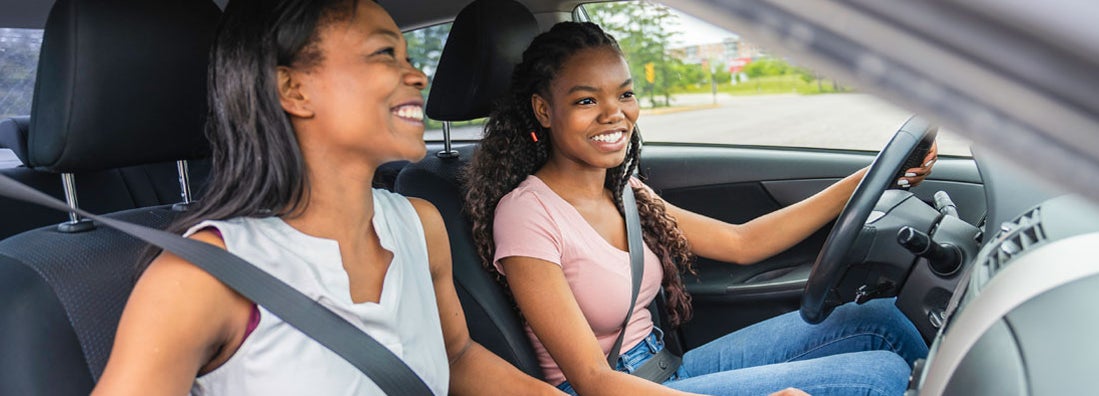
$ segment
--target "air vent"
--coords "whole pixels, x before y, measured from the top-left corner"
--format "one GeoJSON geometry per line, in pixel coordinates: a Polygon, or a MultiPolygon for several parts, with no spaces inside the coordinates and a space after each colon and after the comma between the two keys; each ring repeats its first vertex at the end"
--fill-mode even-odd
{"type": "Polygon", "coordinates": [[[1000,233],[993,244],[985,264],[990,277],[1010,263],[1012,259],[1032,248],[1045,242],[1047,238],[1040,222],[1040,209],[1036,208],[1024,214],[1012,222],[1005,223],[1001,226],[1000,233]]]}

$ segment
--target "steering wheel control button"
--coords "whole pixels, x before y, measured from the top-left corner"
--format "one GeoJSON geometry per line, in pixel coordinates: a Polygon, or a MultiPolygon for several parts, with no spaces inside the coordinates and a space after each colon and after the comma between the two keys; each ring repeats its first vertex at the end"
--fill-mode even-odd
{"type": "Polygon", "coordinates": [[[933,196],[935,207],[941,214],[948,216],[959,217],[956,206],[946,191],[938,191],[933,196]]]}
{"type": "Polygon", "coordinates": [[[925,233],[909,226],[905,226],[899,230],[897,238],[898,243],[915,255],[927,259],[933,272],[940,276],[950,276],[956,273],[962,264],[962,253],[956,246],[948,244],[941,244],[934,241],[925,233]]]}
{"type": "Polygon", "coordinates": [[[929,250],[931,243],[931,238],[926,234],[909,226],[907,226],[900,229],[898,233],[898,243],[917,256],[922,256],[929,250]]]}

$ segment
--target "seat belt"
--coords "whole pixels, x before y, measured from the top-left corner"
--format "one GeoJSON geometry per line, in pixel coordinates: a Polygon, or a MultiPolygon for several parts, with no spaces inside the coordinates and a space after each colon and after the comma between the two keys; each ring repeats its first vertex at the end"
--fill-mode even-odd
{"type": "Polygon", "coordinates": [[[626,226],[629,258],[631,263],[632,289],[630,305],[621,330],[607,357],[608,362],[613,370],[617,368],[617,360],[620,354],[626,328],[630,321],[638,295],[644,272],[643,251],[641,236],[641,228],[635,198],[632,187],[627,182],[623,189],[622,194],[623,209],[626,226]]]}
{"type": "MultiPolygon", "coordinates": [[[[617,361],[620,354],[626,328],[630,321],[637,299],[644,272],[644,259],[642,239],[642,233],[637,206],[632,187],[627,183],[622,192],[623,211],[626,224],[628,248],[631,264],[632,289],[630,306],[620,332],[608,355],[608,362],[612,369],[617,369],[617,361]]],[[[665,347],[630,374],[658,383],[662,383],[672,376],[681,364],[681,358],[672,353],[665,347]]]]}
{"type": "Polygon", "coordinates": [[[92,214],[77,208],[72,208],[56,199],[0,174],[0,196],[20,200],[65,212],[72,211],[97,222],[111,227],[177,255],[204,270],[246,298],[259,305],[349,362],[369,378],[387,395],[432,395],[431,391],[421,378],[398,357],[373,338],[327,308],[271,275],[237,256],[219,247],[159,230],[92,214]]]}

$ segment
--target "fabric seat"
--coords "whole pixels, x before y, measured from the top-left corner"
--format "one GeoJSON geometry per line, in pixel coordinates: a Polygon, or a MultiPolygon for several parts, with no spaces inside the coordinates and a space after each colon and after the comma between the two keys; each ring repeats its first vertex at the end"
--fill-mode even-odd
{"type": "MultiPolygon", "coordinates": [[[[55,3],[46,22],[24,162],[28,165],[19,172],[76,173],[78,194],[82,208],[93,205],[95,193],[80,197],[84,185],[97,190],[116,188],[127,192],[127,184],[139,179],[176,180],[175,168],[143,168],[131,172],[120,168],[203,158],[210,151],[202,130],[206,112],[205,86],[208,50],[220,12],[213,2],[186,0],[60,0],[55,3]],[[99,173],[113,181],[99,183],[92,175],[99,173]]],[[[100,228],[78,233],[61,233],[50,225],[0,240],[0,342],[0,394],[66,395],[88,393],[105,366],[121,313],[136,278],[138,258],[146,245],[111,229],[100,228]]],[[[114,213],[108,216],[162,229],[178,214],[169,206],[155,206],[114,213]]],[[[138,197],[132,188],[128,194],[133,201],[178,197],[178,184],[174,187],[143,189],[138,197]]]]}
{"type": "MultiPolygon", "coordinates": [[[[483,268],[473,243],[470,223],[463,213],[463,196],[459,178],[476,145],[457,146],[458,157],[429,155],[421,161],[406,166],[397,177],[395,191],[407,196],[423,198],[431,202],[439,209],[448,231],[452,254],[454,280],[472,338],[496,354],[532,376],[542,378],[543,374],[513,304],[491,274],[483,268]]],[[[521,60],[522,52],[539,31],[535,17],[524,6],[512,0],[477,0],[466,7],[456,17],[443,51],[427,104],[426,113],[430,118],[445,121],[461,121],[488,116],[495,101],[506,92],[512,70],[521,60]]]]}
{"type": "Polygon", "coordinates": [[[25,163],[27,143],[26,143],[29,130],[29,116],[18,116],[0,120],[0,148],[9,150],[14,158],[7,159],[11,164],[0,162],[0,170],[21,166],[25,163]]]}

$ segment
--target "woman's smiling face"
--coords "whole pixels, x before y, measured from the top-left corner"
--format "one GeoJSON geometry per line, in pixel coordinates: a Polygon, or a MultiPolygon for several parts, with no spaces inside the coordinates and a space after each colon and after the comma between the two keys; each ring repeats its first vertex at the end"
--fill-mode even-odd
{"type": "Polygon", "coordinates": [[[625,159],[627,147],[639,114],[639,104],[634,96],[632,79],[626,61],[617,50],[609,46],[582,49],[567,59],[559,69],[545,96],[538,94],[532,96],[532,106],[539,123],[550,131],[550,141],[553,146],[552,155],[549,161],[562,168],[585,169],[609,169],[620,165],[625,159]]]}
{"type": "MultiPolygon", "coordinates": [[[[298,72],[302,79],[301,93],[307,98],[314,126],[309,132],[320,134],[330,143],[329,150],[351,152],[378,163],[394,160],[418,160],[425,154],[422,91],[427,85],[427,77],[409,63],[405,41],[400,31],[388,13],[372,1],[360,1],[354,16],[345,22],[338,22],[322,28],[318,45],[324,59],[319,64],[298,72]]],[[[303,138],[299,129],[299,141],[303,138]]]]}

